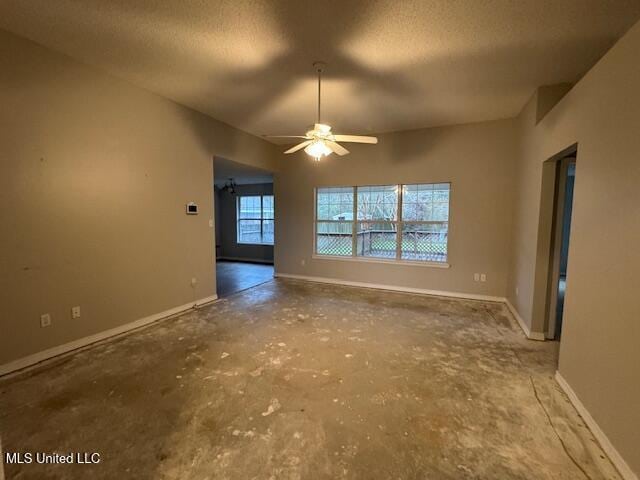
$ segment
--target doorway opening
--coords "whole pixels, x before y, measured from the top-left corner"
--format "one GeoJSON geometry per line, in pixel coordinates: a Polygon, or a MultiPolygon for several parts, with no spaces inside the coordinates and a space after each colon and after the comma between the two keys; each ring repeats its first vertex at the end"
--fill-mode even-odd
{"type": "Polygon", "coordinates": [[[274,180],[271,172],[220,157],[214,157],[214,195],[216,274],[217,296],[222,298],[273,279],[274,271],[274,229],[275,223],[274,180]]]}
{"type": "Polygon", "coordinates": [[[560,340],[562,333],[563,314],[567,288],[567,273],[573,204],[573,197],[576,174],[576,151],[573,151],[554,161],[555,173],[555,181],[550,252],[550,263],[547,300],[546,324],[545,335],[547,339],[560,340]]]}

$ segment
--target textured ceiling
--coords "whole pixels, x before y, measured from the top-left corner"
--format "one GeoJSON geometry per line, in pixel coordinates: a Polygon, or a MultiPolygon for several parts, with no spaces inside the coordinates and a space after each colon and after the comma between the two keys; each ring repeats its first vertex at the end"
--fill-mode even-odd
{"type": "Polygon", "coordinates": [[[538,85],[577,81],[640,16],[640,0],[422,0],[392,1],[220,0],[216,1],[134,0],[1,0],[0,5],[0,27],[116,75],[256,135],[301,133],[315,121],[315,80],[311,62],[321,59],[328,63],[323,100],[324,121],[343,133],[382,132],[510,117],[516,115],[538,85]]]}

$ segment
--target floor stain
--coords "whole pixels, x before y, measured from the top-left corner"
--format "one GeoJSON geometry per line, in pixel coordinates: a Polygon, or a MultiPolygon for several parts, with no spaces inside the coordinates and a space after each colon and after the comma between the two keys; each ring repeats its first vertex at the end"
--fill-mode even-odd
{"type": "Polygon", "coordinates": [[[277,279],[123,337],[0,381],[0,432],[4,451],[61,452],[100,452],[101,462],[95,465],[6,465],[7,479],[270,479],[353,479],[372,478],[417,479],[619,479],[618,475],[554,380],[558,343],[527,341],[504,305],[277,279]]]}

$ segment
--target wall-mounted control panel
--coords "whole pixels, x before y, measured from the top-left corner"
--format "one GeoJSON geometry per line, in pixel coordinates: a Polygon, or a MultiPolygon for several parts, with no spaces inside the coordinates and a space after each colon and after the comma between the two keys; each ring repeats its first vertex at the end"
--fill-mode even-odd
{"type": "Polygon", "coordinates": [[[197,204],[193,202],[190,202],[186,204],[186,214],[189,215],[197,215],[198,213],[198,206],[197,204]]]}

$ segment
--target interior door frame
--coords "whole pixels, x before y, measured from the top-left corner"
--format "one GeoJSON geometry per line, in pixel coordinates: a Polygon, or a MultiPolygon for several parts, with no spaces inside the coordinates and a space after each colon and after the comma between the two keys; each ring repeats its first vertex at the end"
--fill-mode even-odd
{"type": "Polygon", "coordinates": [[[571,154],[556,160],[556,186],[554,196],[554,216],[553,216],[551,237],[550,276],[548,284],[548,297],[546,318],[545,325],[545,337],[548,339],[555,339],[556,335],[558,292],[558,287],[560,279],[560,271],[562,252],[563,231],[565,208],[567,179],[570,165],[576,163],[576,154],[571,154]]]}
{"type": "Polygon", "coordinates": [[[542,163],[542,174],[536,250],[532,308],[532,331],[540,334],[542,338],[547,338],[550,306],[551,302],[550,293],[554,260],[553,250],[554,242],[554,221],[558,196],[558,176],[559,170],[558,163],[563,159],[570,156],[577,157],[578,144],[576,143],[555,154],[542,163]]]}

